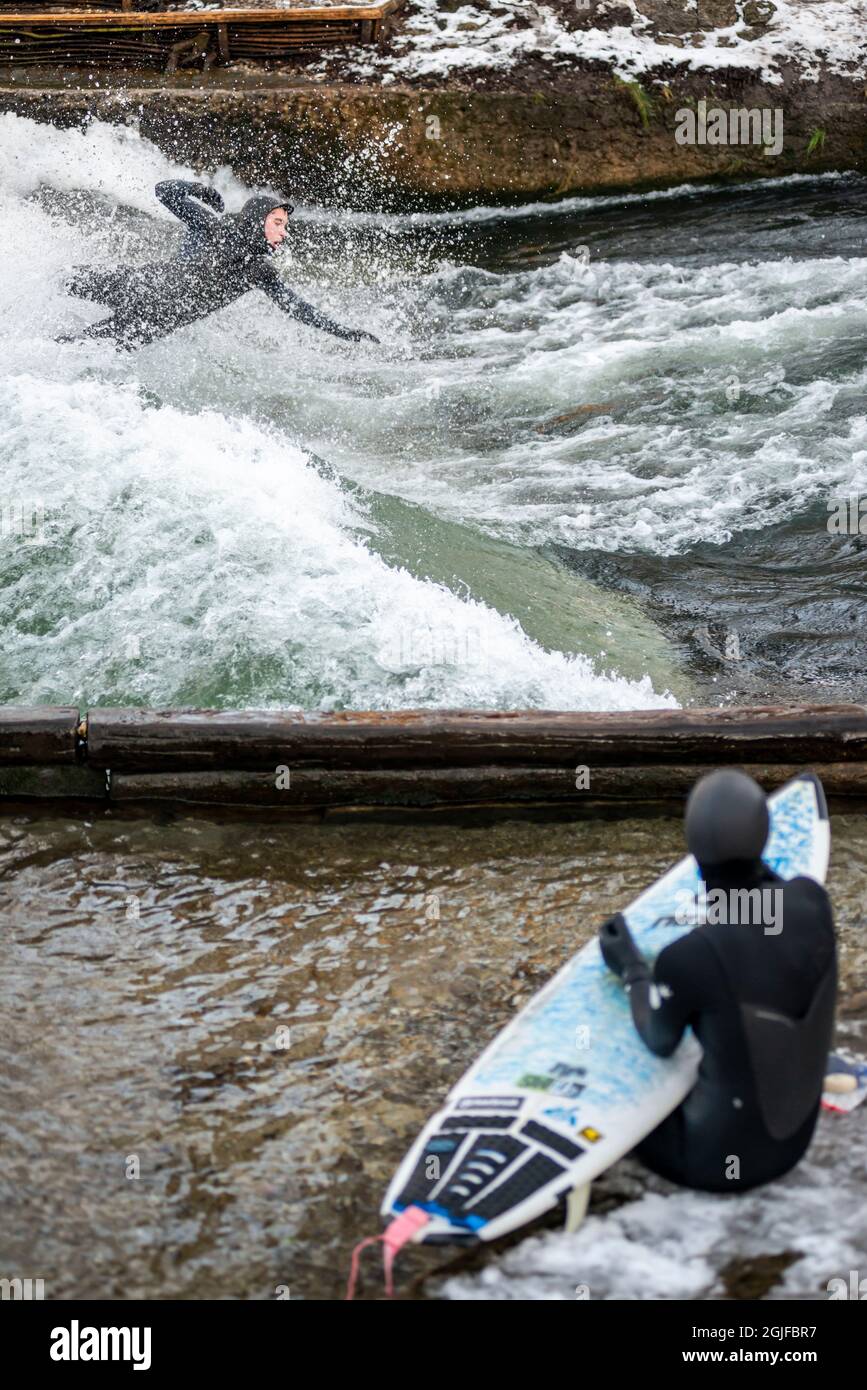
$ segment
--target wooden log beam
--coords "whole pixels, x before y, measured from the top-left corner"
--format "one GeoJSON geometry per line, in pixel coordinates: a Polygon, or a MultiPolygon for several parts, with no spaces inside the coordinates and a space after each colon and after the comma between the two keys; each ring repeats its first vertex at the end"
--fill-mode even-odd
{"type": "Polygon", "coordinates": [[[0,766],[0,798],[9,801],[81,801],[105,803],[108,795],[106,774],[80,765],[72,766],[0,766]]]}
{"type": "MultiPolygon", "coordinates": [[[[14,31],[0,31],[0,58],[16,65],[44,66],[53,63],[72,65],[102,63],[141,67],[162,67],[168,57],[172,44],[171,31],[161,30],[153,32],[137,31],[127,34],[115,31],[110,35],[95,36],[89,40],[70,31],[63,31],[49,39],[23,36],[17,41],[12,38],[14,31]]],[[[242,32],[229,31],[232,57],[257,59],[280,58],[304,51],[338,45],[351,39],[335,29],[322,36],[300,32],[295,35],[281,35],[274,30],[264,37],[247,36],[242,32]]]]}
{"type": "MultiPolygon", "coordinates": [[[[301,768],[291,773],[288,786],[279,787],[272,772],[223,771],[140,773],[113,773],[108,797],[112,803],[160,802],[192,805],[266,807],[291,813],[319,808],[376,810],[409,807],[438,810],[452,808],[546,806],[567,808],[579,814],[605,802],[626,808],[663,800],[681,804],[696,780],[696,767],[676,766],[593,768],[587,788],[577,790],[573,777],[566,771],[533,767],[426,768],[352,771],[301,768]]],[[[834,763],[815,766],[828,796],[867,799],[867,764],[834,763]]],[[[743,768],[769,792],[803,770],[800,764],[747,765],[743,768]]]]}
{"type": "Polygon", "coordinates": [[[427,711],[321,713],[177,711],[95,709],[81,725],[75,707],[0,708],[0,795],[3,799],[72,797],[104,798],[108,770],[111,802],[174,802],[208,806],[260,806],[298,812],[322,810],[455,809],[553,806],[581,815],[595,805],[622,806],[681,801],[703,768],[722,765],[743,766],[769,790],[809,765],[820,774],[829,796],[867,799],[867,707],[854,705],[646,711],[623,713],[427,711]]]}
{"type": "MultiPolygon", "coordinates": [[[[327,24],[312,21],[288,25],[280,19],[260,24],[255,11],[248,11],[243,22],[228,24],[220,22],[224,12],[200,13],[196,25],[189,25],[190,15],[169,16],[105,15],[100,18],[130,20],[112,28],[100,23],[85,27],[67,16],[37,15],[40,25],[11,24],[0,16],[0,58],[15,65],[118,63],[140,66],[163,65],[168,58],[170,75],[179,66],[176,55],[182,55],[204,33],[211,39],[202,55],[206,68],[219,53],[225,62],[231,57],[260,59],[285,57],[297,52],[359,41],[360,22],[338,21],[327,24]],[[155,25],[147,22],[155,18],[181,21],[177,23],[155,25]],[[42,24],[43,20],[59,22],[42,24]]],[[[88,15],[88,22],[101,17],[88,15]]]]}
{"type": "Polygon", "coordinates": [[[132,0],[22,0],[0,0],[0,15],[26,15],[28,20],[35,14],[59,14],[74,15],[77,19],[81,14],[109,12],[132,12],[132,0]]]}
{"type": "Polygon", "coordinates": [[[867,761],[867,706],[849,705],[646,711],[622,713],[429,711],[308,713],[274,712],[154,711],[104,708],[91,711],[87,719],[88,765],[116,771],[157,772],[175,770],[269,769],[298,763],[348,769],[496,766],[518,765],[550,768],[708,765],[782,763],[794,765],[867,761]]]}
{"type": "Polygon", "coordinates": [[[48,706],[35,708],[0,706],[0,766],[76,764],[77,758],[77,744],[76,733],[80,716],[77,708],[48,706]]]}
{"type": "Polygon", "coordinates": [[[228,8],[212,11],[179,12],[73,11],[42,13],[0,11],[0,29],[25,25],[28,29],[61,25],[81,29],[90,27],[107,28],[145,28],[199,26],[209,22],[216,24],[278,24],[289,27],[311,21],[327,24],[349,20],[356,23],[382,19],[398,7],[402,0],[383,0],[371,5],[323,7],[310,6],[288,9],[228,8]]]}

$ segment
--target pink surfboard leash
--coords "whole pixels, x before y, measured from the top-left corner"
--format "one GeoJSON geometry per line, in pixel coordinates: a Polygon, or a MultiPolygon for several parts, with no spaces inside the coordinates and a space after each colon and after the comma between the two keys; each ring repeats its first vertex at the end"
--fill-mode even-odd
{"type": "Polygon", "coordinates": [[[383,1234],[364,1238],[353,1248],[350,1273],[345,1301],[350,1301],[354,1299],[360,1264],[361,1253],[368,1246],[383,1242],[383,1261],[386,1295],[390,1298],[394,1296],[393,1269],[396,1256],[421,1228],[430,1221],[430,1216],[419,1207],[409,1206],[391,1222],[383,1234]]]}

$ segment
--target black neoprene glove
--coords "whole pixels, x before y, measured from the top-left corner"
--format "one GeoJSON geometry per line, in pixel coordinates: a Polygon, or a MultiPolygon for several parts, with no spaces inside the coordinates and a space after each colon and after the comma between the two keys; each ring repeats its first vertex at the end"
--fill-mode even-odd
{"type": "Polygon", "coordinates": [[[221,195],[213,188],[207,185],[201,184],[195,184],[190,187],[194,196],[214,209],[216,212],[221,213],[224,211],[224,202],[221,195]]]}
{"type": "Polygon", "coordinates": [[[346,330],[343,336],[349,341],[359,341],[366,340],[377,344],[381,343],[379,339],[370,333],[360,330],[346,330]]]}
{"type": "Polygon", "coordinates": [[[635,944],[622,913],[618,912],[604,922],[599,929],[600,948],[606,965],[628,985],[650,975],[649,967],[635,944]]]}

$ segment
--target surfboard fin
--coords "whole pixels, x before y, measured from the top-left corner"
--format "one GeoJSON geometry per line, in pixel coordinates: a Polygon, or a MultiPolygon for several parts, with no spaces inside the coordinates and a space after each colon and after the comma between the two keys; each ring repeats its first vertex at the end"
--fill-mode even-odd
{"type": "Polygon", "coordinates": [[[577,1231],[584,1219],[588,1206],[591,1187],[591,1183],[585,1183],[574,1187],[569,1194],[566,1204],[566,1214],[564,1228],[564,1234],[571,1234],[577,1231]]]}

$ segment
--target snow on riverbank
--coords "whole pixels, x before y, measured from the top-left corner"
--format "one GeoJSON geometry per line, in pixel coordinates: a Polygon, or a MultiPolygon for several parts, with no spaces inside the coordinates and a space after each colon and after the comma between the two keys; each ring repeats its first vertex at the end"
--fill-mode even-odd
{"type": "MultiPolygon", "coordinates": [[[[492,0],[487,4],[467,4],[450,12],[443,9],[440,0],[410,0],[404,24],[387,51],[378,53],[366,47],[344,51],[340,68],[354,78],[372,78],[386,83],[410,79],[440,79],[493,71],[506,72],[527,61],[541,59],[563,68],[581,61],[602,61],[623,79],[633,79],[666,65],[688,70],[733,69],[756,72],[765,82],[782,83],[782,66],[794,62],[803,80],[816,81],[822,71],[857,77],[867,76],[867,0],[825,0],[821,4],[800,0],[774,0],[768,27],[755,27],[754,7],[746,0],[737,0],[737,22],[705,33],[671,35],[638,11],[632,0],[602,0],[595,6],[574,6],[574,28],[569,8],[532,0],[492,0]],[[631,24],[622,23],[631,10],[631,24]]],[[[697,11],[696,0],[681,0],[684,19],[697,11]]]]}

